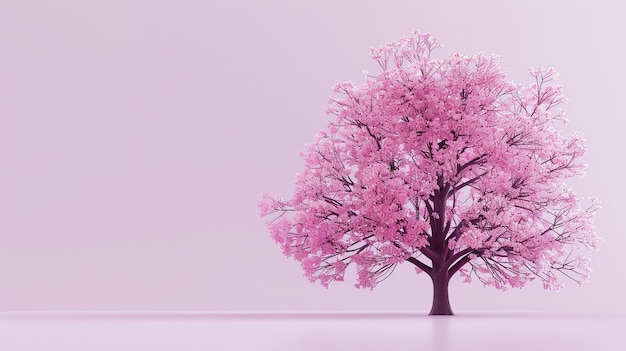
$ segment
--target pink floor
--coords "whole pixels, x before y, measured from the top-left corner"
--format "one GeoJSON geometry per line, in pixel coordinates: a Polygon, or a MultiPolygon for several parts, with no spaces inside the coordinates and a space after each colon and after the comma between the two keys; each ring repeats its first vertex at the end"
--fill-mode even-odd
{"type": "Polygon", "coordinates": [[[520,313],[500,314],[460,313],[453,317],[428,317],[418,313],[351,313],[256,313],[164,312],[13,312],[0,314],[0,350],[17,351],[130,350],[273,350],[361,350],[443,350],[523,350],[527,351],[548,350],[626,350],[626,316],[585,316],[520,313]]]}

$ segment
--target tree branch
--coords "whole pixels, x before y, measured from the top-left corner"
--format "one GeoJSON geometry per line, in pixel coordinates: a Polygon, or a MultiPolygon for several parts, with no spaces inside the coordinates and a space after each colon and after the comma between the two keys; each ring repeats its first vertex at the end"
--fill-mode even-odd
{"type": "Polygon", "coordinates": [[[422,246],[424,247],[420,247],[419,250],[421,252],[428,258],[432,261],[434,261],[438,260],[437,256],[433,250],[429,247],[427,246],[422,246]]]}
{"type": "Polygon", "coordinates": [[[477,164],[481,161],[482,158],[486,156],[486,154],[485,154],[478,156],[469,161],[462,165],[457,166],[457,175],[461,173],[463,170],[472,165],[477,164]]]}
{"type": "Polygon", "coordinates": [[[463,227],[467,226],[467,224],[466,220],[463,219],[454,229],[446,239],[446,243],[448,243],[450,239],[455,239],[459,237],[462,233],[461,230],[462,232],[463,227]]]}
{"type": "Polygon", "coordinates": [[[470,256],[468,255],[466,256],[465,256],[458,261],[451,267],[449,268],[448,272],[449,280],[460,268],[472,260],[468,257],[470,256]]]}
{"type": "Polygon", "coordinates": [[[487,173],[487,171],[486,171],[481,174],[477,175],[477,176],[462,183],[456,186],[451,190],[449,194],[451,195],[468,185],[469,185],[475,182],[487,173]]]}
{"type": "Polygon", "coordinates": [[[446,266],[449,266],[456,262],[459,259],[466,255],[468,255],[474,251],[475,250],[471,248],[467,248],[458,252],[453,255],[445,262],[446,266]]]}
{"type": "Polygon", "coordinates": [[[432,276],[432,268],[420,261],[414,257],[411,256],[407,258],[407,261],[410,262],[426,273],[430,276],[432,276]]]}

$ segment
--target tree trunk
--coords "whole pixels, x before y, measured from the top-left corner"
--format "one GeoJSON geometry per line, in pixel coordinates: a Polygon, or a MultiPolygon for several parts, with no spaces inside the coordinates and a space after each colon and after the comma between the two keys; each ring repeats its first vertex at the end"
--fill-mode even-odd
{"type": "Polygon", "coordinates": [[[448,288],[449,278],[447,269],[440,269],[436,270],[433,270],[432,274],[433,290],[433,301],[431,310],[429,315],[453,315],[449,300],[448,288]]]}

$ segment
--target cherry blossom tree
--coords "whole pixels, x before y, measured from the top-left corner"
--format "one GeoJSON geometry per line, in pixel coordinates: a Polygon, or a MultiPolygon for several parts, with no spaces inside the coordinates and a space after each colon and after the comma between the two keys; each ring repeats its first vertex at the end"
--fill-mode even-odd
{"type": "Polygon", "coordinates": [[[259,205],[263,216],[273,214],[268,224],[271,235],[286,255],[300,262],[307,277],[326,286],[333,281],[342,281],[347,266],[354,263],[358,276],[356,287],[373,288],[391,274],[398,264],[407,262],[415,266],[417,273],[426,273],[434,285],[431,315],[452,315],[448,292],[449,281],[456,273],[467,282],[476,279],[495,288],[520,287],[535,279],[542,281],[545,289],[561,289],[560,278],[567,277],[581,284],[589,278],[588,259],[579,255],[581,249],[597,249],[598,239],[591,221],[599,206],[593,199],[586,207],[564,181],[583,174],[581,159],[586,149],[580,136],[562,137],[554,126],[566,122],[563,110],[555,109],[565,102],[560,87],[554,84],[556,73],[550,69],[531,69],[533,83],[528,86],[516,85],[506,80],[495,57],[454,55],[438,60],[431,58],[431,52],[441,47],[435,38],[415,31],[414,35],[372,50],[371,55],[383,70],[376,76],[369,76],[361,86],[348,82],[338,84],[327,108],[332,120],[303,154],[305,170],[298,175],[293,196],[289,201],[266,194],[259,205]]]}

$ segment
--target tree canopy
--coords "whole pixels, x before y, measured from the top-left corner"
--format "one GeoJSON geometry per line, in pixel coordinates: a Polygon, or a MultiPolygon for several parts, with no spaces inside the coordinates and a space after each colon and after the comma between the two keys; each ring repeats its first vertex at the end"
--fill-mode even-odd
{"type": "Polygon", "coordinates": [[[438,281],[447,294],[447,281],[458,272],[467,283],[474,278],[499,289],[522,286],[538,277],[546,289],[560,289],[563,275],[581,284],[589,278],[588,259],[578,254],[579,248],[597,248],[598,239],[591,221],[599,205],[593,200],[586,207],[565,182],[569,178],[583,175],[585,146],[579,135],[563,137],[555,127],[566,121],[561,105],[566,102],[552,69],[531,69],[533,83],[527,86],[517,85],[507,81],[494,56],[454,54],[439,60],[431,59],[431,53],[440,47],[435,37],[417,33],[373,50],[370,55],[381,66],[381,72],[359,85],[349,82],[336,84],[327,112],[333,117],[326,131],[321,131],[303,154],[305,169],[297,178],[293,197],[287,201],[267,194],[260,203],[263,216],[275,213],[268,225],[272,237],[281,247],[284,253],[300,262],[307,277],[326,286],[333,281],[342,281],[347,265],[354,264],[358,273],[357,287],[373,288],[390,274],[399,263],[409,262],[433,279],[436,295],[438,281]]]}

